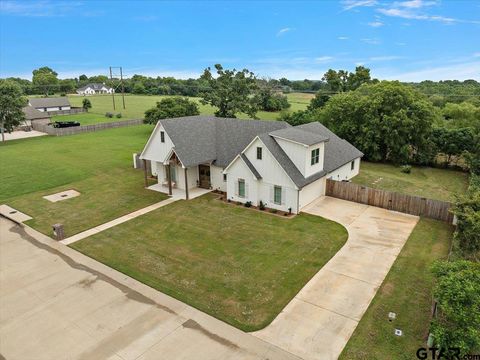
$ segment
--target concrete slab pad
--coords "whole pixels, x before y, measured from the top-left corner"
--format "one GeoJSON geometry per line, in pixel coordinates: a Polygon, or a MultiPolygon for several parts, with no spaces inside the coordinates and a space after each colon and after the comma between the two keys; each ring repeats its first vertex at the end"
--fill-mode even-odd
{"type": "Polygon", "coordinates": [[[337,359],[341,351],[356,327],[357,322],[353,320],[322,308],[300,300],[295,299],[290,302],[282,313],[265,329],[254,334],[262,339],[278,346],[306,360],[321,360],[337,359]]]}
{"type": "Polygon", "coordinates": [[[28,220],[32,219],[33,218],[28,215],[23,213],[5,204],[1,204],[3,205],[0,205],[0,214],[16,222],[21,223],[28,220]]]}
{"type": "Polygon", "coordinates": [[[47,135],[48,134],[39,131],[33,130],[29,131],[14,131],[10,133],[5,133],[5,139],[6,141],[23,139],[36,137],[43,136],[47,135]]]}
{"type": "Polygon", "coordinates": [[[378,287],[374,285],[340,274],[330,271],[321,271],[301,291],[296,298],[349,318],[354,320],[359,321],[376,293],[378,287]]]}
{"type": "Polygon", "coordinates": [[[45,196],[43,196],[43,198],[51,202],[56,202],[65,200],[80,196],[80,194],[78,191],[71,189],[72,190],[68,190],[49,195],[45,196]]]}

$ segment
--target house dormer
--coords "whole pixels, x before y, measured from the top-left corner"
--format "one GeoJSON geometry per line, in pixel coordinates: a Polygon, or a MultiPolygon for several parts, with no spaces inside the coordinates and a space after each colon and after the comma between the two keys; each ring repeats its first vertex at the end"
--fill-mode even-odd
{"type": "Polygon", "coordinates": [[[324,169],[325,142],[328,141],[328,137],[321,135],[290,127],[269,133],[292,161],[302,175],[306,178],[324,169]]]}

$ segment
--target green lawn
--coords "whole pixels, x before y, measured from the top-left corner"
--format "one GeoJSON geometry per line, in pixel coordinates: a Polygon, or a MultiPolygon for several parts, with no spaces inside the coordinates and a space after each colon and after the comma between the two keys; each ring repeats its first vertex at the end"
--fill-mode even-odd
{"type": "Polygon", "coordinates": [[[127,120],[123,118],[118,118],[114,116],[113,118],[109,118],[103,115],[96,113],[78,113],[80,114],[66,115],[58,115],[51,118],[52,121],[74,121],[78,122],[82,125],[88,125],[100,123],[107,122],[127,120]]]}
{"type": "MultiPolygon", "coordinates": [[[[125,96],[126,110],[122,106],[122,99],[121,95],[115,94],[116,104],[116,110],[113,110],[113,103],[111,95],[99,95],[86,97],[92,102],[92,107],[89,111],[89,123],[122,120],[114,118],[110,119],[105,117],[105,112],[122,113],[122,119],[130,119],[143,118],[146,110],[156,105],[156,103],[167,96],[131,95],[129,94],[125,96]],[[97,122],[93,116],[97,116],[97,122]]],[[[296,93],[292,93],[287,95],[291,104],[289,111],[305,110],[308,105],[310,100],[314,95],[310,94],[296,93]]],[[[212,106],[199,104],[199,98],[189,98],[195,100],[199,105],[201,115],[213,115],[215,110],[212,106]]],[[[260,119],[267,120],[275,120],[279,116],[279,112],[267,112],[261,111],[256,114],[260,119]]],[[[69,99],[72,106],[82,106],[83,96],[75,95],[70,95],[69,99]]],[[[245,114],[238,116],[242,118],[250,118],[245,114]]],[[[67,116],[59,116],[59,118],[67,118],[67,116]]]]}
{"type": "Polygon", "coordinates": [[[67,236],[82,231],[166,198],[163,194],[144,189],[143,172],[132,168],[132,153],[141,151],[153,127],[148,125],[131,127],[114,129],[65,137],[41,137],[7,142],[0,146],[0,156],[2,160],[2,171],[0,171],[0,204],[6,203],[33,217],[27,224],[51,236],[51,225],[58,222],[64,223],[67,236]],[[46,200],[41,197],[67,189],[75,189],[81,193],[79,197],[55,203],[46,200]]]}
{"type": "Polygon", "coordinates": [[[453,228],[448,224],[434,220],[422,218],[419,222],[410,236],[383,283],[357,327],[342,353],[339,359],[414,359],[416,350],[425,346],[429,328],[432,299],[433,278],[430,272],[430,267],[434,260],[446,258],[452,236],[453,228]],[[398,315],[396,320],[389,322],[388,317],[388,312],[394,312],[398,315]],[[401,338],[394,335],[394,328],[401,329],[404,334],[401,338]]]}
{"type": "Polygon", "coordinates": [[[445,169],[426,167],[412,167],[411,174],[405,174],[400,171],[400,167],[389,164],[377,163],[373,163],[362,161],[360,167],[360,174],[352,179],[353,182],[375,188],[435,199],[447,201],[454,201],[454,195],[462,193],[467,189],[468,183],[468,174],[463,172],[445,169]]]}
{"type": "Polygon", "coordinates": [[[209,194],[187,202],[182,200],[73,244],[74,248],[148,285],[246,331],[258,330],[269,324],[304,285],[341,247],[347,239],[347,232],[340,224],[312,215],[302,214],[292,219],[287,219],[219,201],[214,194],[209,194]]]}

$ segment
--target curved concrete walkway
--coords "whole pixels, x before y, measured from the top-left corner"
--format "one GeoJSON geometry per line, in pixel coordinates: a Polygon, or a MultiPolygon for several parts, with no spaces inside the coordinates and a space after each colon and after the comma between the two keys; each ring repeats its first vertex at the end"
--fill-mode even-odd
{"type": "Polygon", "coordinates": [[[304,359],[337,359],[367,308],[417,222],[419,217],[393,212],[379,208],[329,197],[323,197],[304,208],[304,212],[328,218],[345,226],[349,234],[347,242],[339,251],[304,287],[268,327],[252,334],[304,359]]]}

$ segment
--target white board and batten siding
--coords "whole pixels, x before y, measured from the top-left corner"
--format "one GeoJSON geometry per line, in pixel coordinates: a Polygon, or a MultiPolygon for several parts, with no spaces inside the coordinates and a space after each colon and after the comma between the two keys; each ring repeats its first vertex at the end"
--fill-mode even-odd
{"type": "Polygon", "coordinates": [[[210,168],[210,177],[211,185],[212,189],[217,190],[219,190],[225,192],[227,191],[227,183],[224,179],[223,172],[223,168],[217,166],[211,165],[210,168]]]}
{"type": "Polygon", "coordinates": [[[358,175],[360,168],[360,158],[356,158],[358,159],[353,160],[354,164],[354,167],[352,171],[352,163],[350,162],[331,172],[327,174],[326,178],[338,181],[347,180],[349,180],[355,176],[358,175]]]}
{"type": "Polygon", "coordinates": [[[165,131],[161,123],[157,123],[155,128],[150,137],[147,145],[139,158],[163,163],[166,159],[174,145],[168,135],[165,131]],[[162,144],[160,132],[162,131],[164,132],[164,138],[165,140],[162,144]]]}
{"type": "Polygon", "coordinates": [[[299,205],[300,211],[304,207],[312,202],[318,198],[325,195],[326,187],[326,177],[323,177],[307,185],[300,190],[299,195],[299,205]]]}
{"type": "Polygon", "coordinates": [[[244,154],[258,171],[263,179],[257,180],[244,162],[240,157],[228,168],[227,189],[227,194],[230,199],[243,202],[252,201],[253,205],[258,206],[261,200],[267,207],[285,211],[291,208],[293,212],[297,212],[298,198],[298,191],[293,182],[269,151],[265,145],[257,138],[244,150],[244,154]],[[274,186],[280,186],[282,189],[282,199],[281,204],[274,204],[274,186]],[[245,179],[245,198],[238,198],[238,179],[245,179]],[[257,159],[257,147],[262,147],[262,159],[257,159]]]}
{"type": "Polygon", "coordinates": [[[276,138],[276,140],[279,145],[285,152],[292,161],[297,168],[304,177],[308,177],[323,169],[324,159],[324,149],[325,143],[323,142],[309,146],[307,146],[297,143],[279,138],[276,138]],[[319,148],[319,162],[315,164],[311,165],[311,156],[312,150],[319,148]]]}

